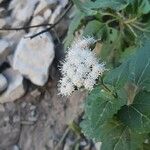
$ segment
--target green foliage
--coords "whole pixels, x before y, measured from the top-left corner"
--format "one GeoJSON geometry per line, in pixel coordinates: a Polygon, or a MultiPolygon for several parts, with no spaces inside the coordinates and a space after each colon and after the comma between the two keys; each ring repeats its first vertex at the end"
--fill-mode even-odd
{"type": "Polygon", "coordinates": [[[132,129],[136,132],[141,133],[146,133],[150,131],[150,93],[148,92],[141,92],[137,94],[132,104],[128,106],[123,106],[119,112],[118,113],[119,119],[126,125],[132,129]]]}
{"type": "Polygon", "coordinates": [[[81,21],[85,16],[82,12],[78,11],[77,10],[76,15],[70,24],[69,29],[67,34],[67,38],[66,36],[64,43],[65,41],[65,48],[68,48],[69,47],[71,42],[72,42],[74,38],[74,34],[77,29],[79,28],[81,21]]]}
{"type": "Polygon", "coordinates": [[[78,12],[75,16],[70,26],[66,42],[69,43],[73,40],[75,31],[82,28],[83,32],[83,36],[92,36],[99,41],[100,38],[101,40],[100,59],[103,59],[106,63],[109,70],[100,79],[97,85],[89,94],[85,103],[85,111],[81,127],[84,134],[88,137],[97,141],[101,141],[102,143],[101,150],[148,150],[150,143],[149,132],[150,134],[150,88],[150,0],[85,0],[81,2],[80,0],[73,0],[78,12]]]}
{"type": "Polygon", "coordinates": [[[99,31],[100,26],[102,26],[103,28],[103,26],[100,22],[96,20],[93,20],[89,22],[88,23],[85,28],[84,31],[83,36],[97,36],[97,35],[99,31]]]}
{"type": "Polygon", "coordinates": [[[126,104],[126,99],[120,95],[120,97],[115,98],[112,94],[103,90],[98,87],[96,87],[90,94],[87,99],[85,107],[85,122],[83,122],[81,126],[83,126],[85,133],[88,132],[87,135],[90,135],[88,136],[97,140],[100,139],[99,136],[99,129],[101,126],[102,125],[113,117],[113,114],[117,112],[121,107],[122,106],[126,104]],[[87,131],[85,130],[88,129],[87,131]]]}
{"type": "Polygon", "coordinates": [[[129,62],[126,62],[124,63],[118,67],[112,70],[105,76],[104,80],[105,84],[109,84],[115,87],[115,89],[119,89],[124,86],[128,79],[129,67],[129,62]]]}
{"type": "Polygon", "coordinates": [[[149,41],[146,41],[142,47],[138,49],[136,55],[130,60],[129,71],[129,78],[131,81],[132,82],[137,86],[146,90],[149,90],[150,92],[150,45],[149,41]]]}

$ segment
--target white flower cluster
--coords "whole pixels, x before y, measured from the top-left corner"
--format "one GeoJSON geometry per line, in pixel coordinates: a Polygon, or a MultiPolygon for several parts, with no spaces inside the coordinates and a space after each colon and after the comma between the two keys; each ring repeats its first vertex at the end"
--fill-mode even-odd
{"type": "Polygon", "coordinates": [[[70,47],[66,56],[66,58],[62,65],[61,72],[63,77],[62,78],[59,82],[59,91],[61,95],[68,96],[72,93],[75,89],[84,88],[88,90],[92,90],[94,85],[95,83],[96,85],[96,80],[100,74],[101,75],[105,70],[105,68],[104,63],[99,63],[95,55],[96,54],[89,49],[90,45],[95,43],[95,41],[92,37],[86,38],[83,37],[76,40],[74,42],[71,47],[70,47]]]}

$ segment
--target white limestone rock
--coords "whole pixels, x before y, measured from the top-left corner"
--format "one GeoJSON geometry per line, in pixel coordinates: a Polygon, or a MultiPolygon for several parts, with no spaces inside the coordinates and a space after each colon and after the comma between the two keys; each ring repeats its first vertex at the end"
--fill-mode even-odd
{"type": "Polygon", "coordinates": [[[68,0],[59,0],[60,4],[64,7],[68,4],[68,0]]]}
{"type": "Polygon", "coordinates": [[[3,28],[6,24],[6,20],[5,19],[1,19],[0,17],[0,28],[3,28]]]}
{"type": "MultiPolygon", "coordinates": [[[[32,39],[28,38],[22,38],[18,45],[16,50],[14,54],[13,63],[13,68],[17,70],[23,75],[27,78],[32,82],[37,85],[42,86],[47,82],[49,74],[49,68],[54,58],[54,45],[52,41],[52,39],[49,33],[45,33],[32,39]]],[[[28,36],[30,35],[25,35],[28,36]]]]}
{"type": "Polygon", "coordinates": [[[48,20],[50,17],[52,13],[53,12],[49,9],[47,9],[44,13],[43,15],[45,20],[48,20]]]}
{"type": "Polygon", "coordinates": [[[25,89],[23,83],[23,77],[19,72],[14,70],[12,68],[5,70],[3,73],[6,78],[7,78],[8,84],[7,90],[3,93],[2,94],[1,96],[0,94],[0,103],[2,103],[11,102],[16,100],[22,96],[24,95],[25,91],[25,89]]]}
{"type": "Polygon", "coordinates": [[[24,22],[29,20],[33,13],[35,8],[35,6],[38,2],[40,0],[12,0],[9,6],[9,10],[13,10],[11,15],[13,19],[14,18],[18,20],[21,21],[22,21],[24,22]]]}
{"type": "Polygon", "coordinates": [[[9,42],[12,52],[12,54],[15,49],[17,45],[21,38],[25,35],[25,31],[23,30],[22,30],[18,32],[14,31],[9,31],[9,33],[7,35],[3,36],[8,42],[9,40],[9,42]]]}
{"type": "Polygon", "coordinates": [[[7,88],[8,84],[7,80],[3,74],[0,74],[0,94],[2,92],[7,88]]]}
{"type": "Polygon", "coordinates": [[[10,44],[7,40],[1,39],[0,42],[0,65],[5,61],[6,61],[7,56],[10,54],[11,50],[10,48],[10,44]]]}
{"type": "Polygon", "coordinates": [[[63,6],[62,8],[62,5],[58,5],[52,14],[50,19],[49,22],[50,24],[54,24],[54,23],[56,19],[60,14],[62,10],[63,6]]]}
{"type": "Polygon", "coordinates": [[[48,2],[45,0],[41,0],[43,1],[40,1],[34,12],[34,16],[38,15],[42,15],[44,11],[48,8],[48,2]]]}

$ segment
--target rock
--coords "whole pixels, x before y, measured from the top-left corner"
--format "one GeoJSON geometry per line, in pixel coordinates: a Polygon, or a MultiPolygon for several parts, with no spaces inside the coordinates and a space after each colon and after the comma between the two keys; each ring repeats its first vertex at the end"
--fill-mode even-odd
{"type": "Polygon", "coordinates": [[[12,148],[12,150],[19,150],[19,147],[16,145],[15,144],[12,148]]]}
{"type": "Polygon", "coordinates": [[[10,44],[7,40],[1,39],[0,42],[0,65],[5,61],[6,61],[7,56],[10,54],[11,49],[10,48],[10,44]]]}
{"type": "Polygon", "coordinates": [[[5,112],[5,108],[1,103],[0,106],[0,112],[5,112]]]}
{"type": "MultiPolygon", "coordinates": [[[[9,105],[9,106],[6,106],[5,105],[5,110],[4,112],[0,112],[0,119],[1,117],[0,122],[0,150],[9,150],[9,147],[11,147],[16,144],[16,143],[18,140],[20,133],[20,122],[13,122],[13,121],[14,116],[18,116],[19,118],[19,110],[17,106],[12,104],[9,105]],[[13,110],[10,110],[10,108],[11,108],[12,107],[13,107],[13,110]],[[11,106],[11,107],[10,106],[11,105],[11,106]]],[[[10,150],[12,150],[11,148],[10,150]]]]}
{"type": "Polygon", "coordinates": [[[16,0],[12,0],[9,6],[9,10],[13,10],[11,14],[11,17],[18,20],[19,21],[25,22],[29,20],[33,13],[35,8],[35,6],[38,2],[40,0],[22,0],[24,1],[16,0]]]}
{"type": "Polygon", "coordinates": [[[37,89],[36,89],[30,93],[34,98],[40,96],[41,94],[41,92],[37,89]]]}
{"type": "Polygon", "coordinates": [[[68,4],[68,0],[59,0],[60,4],[64,7],[68,4]]]}
{"type": "Polygon", "coordinates": [[[10,68],[3,72],[4,75],[7,79],[8,83],[8,87],[6,91],[1,95],[0,96],[0,103],[2,103],[11,102],[16,100],[22,96],[24,95],[25,91],[25,89],[23,83],[23,77],[16,71],[10,68]]]}
{"type": "MultiPolygon", "coordinates": [[[[13,68],[17,70],[23,75],[27,78],[31,80],[34,84],[41,86],[42,86],[47,82],[49,73],[49,68],[54,58],[54,45],[51,38],[50,34],[46,33],[43,34],[32,39],[28,38],[24,39],[25,38],[22,38],[15,52],[13,60],[13,68]]],[[[29,36],[28,34],[27,36],[29,36]]]]}
{"type": "Polygon", "coordinates": [[[6,24],[6,23],[5,19],[1,19],[0,17],[0,28],[3,28],[6,24]]]}
{"type": "Polygon", "coordinates": [[[47,9],[44,13],[43,15],[45,20],[48,20],[52,13],[53,12],[49,9],[47,9]]]}
{"type": "MultiPolygon", "coordinates": [[[[32,20],[30,25],[32,25],[30,26],[41,24],[45,22],[43,21],[45,21],[43,17],[38,15],[39,16],[35,16],[32,20]]],[[[37,30],[39,28],[32,28],[31,27],[30,32],[33,32],[37,30]]],[[[43,29],[42,27],[41,31],[43,29]]]]}
{"type": "Polygon", "coordinates": [[[40,1],[34,12],[34,16],[38,15],[42,15],[44,11],[48,8],[49,2],[48,4],[47,0],[43,0],[41,1],[40,1]]]}
{"type": "Polygon", "coordinates": [[[8,85],[7,80],[3,74],[0,74],[0,93],[4,91],[7,87],[8,85]]]}
{"type": "Polygon", "coordinates": [[[67,139],[65,144],[63,150],[69,150],[73,149],[73,147],[75,143],[74,141],[71,141],[71,139],[67,139]]]}
{"type": "Polygon", "coordinates": [[[9,45],[10,45],[12,53],[14,51],[18,43],[23,36],[24,36],[25,32],[24,30],[23,30],[18,32],[14,31],[9,31],[9,33],[7,35],[3,36],[8,42],[9,40],[9,45]]]}
{"type": "Polygon", "coordinates": [[[54,23],[56,19],[60,14],[63,7],[61,6],[63,5],[58,5],[51,16],[49,23],[51,24],[55,24],[54,23]]]}

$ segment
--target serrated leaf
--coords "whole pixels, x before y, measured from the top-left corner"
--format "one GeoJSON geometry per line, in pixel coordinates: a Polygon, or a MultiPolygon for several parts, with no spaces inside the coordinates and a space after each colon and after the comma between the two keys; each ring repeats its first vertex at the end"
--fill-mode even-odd
{"type": "Polygon", "coordinates": [[[100,24],[102,23],[96,20],[93,20],[89,22],[88,23],[85,28],[83,34],[83,36],[86,36],[84,37],[89,36],[95,36],[99,31],[102,25],[103,27],[103,24],[100,24]]]}
{"type": "Polygon", "coordinates": [[[115,49],[119,47],[120,41],[119,34],[118,30],[115,29],[110,27],[106,27],[108,28],[105,28],[106,40],[103,44],[102,46],[101,53],[101,58],[108,62],[110,62],[111,56],[114,50],[115,49]]]}
{"type": "Polygon", "coordinates": [[[135,54],[136,50],[136,47],[135,46],[131,46],[131,47],[126,48],[122,54],[120,60],[119,61],[123,63],[125,61],[130,57],[135,54]]]}
{"type": "Polygon", "coordinates": [[[92,10],[90,4],[91,6],[92,2],[88,0],[85,1],[87,2],[81,2],[81,0],[73,0],[74,4],[76,5],[79,10],[87,15],[93,15],[97,13],[95,10],[92,10]]]}
{"type": "Polygon", "coordinates": [[[150,45],[149,41],[146,41],[142,47],[137,50],[137,52],[135,56],[131,59],[129,66],[129,77],[130,81],[136,85],[141,88],[149,91],[150,89],[150,45]]]}
{"type": "Polygon", "coordinates": [[[89,135],[87,136],[94,139],[97,141],[101,141],[102,143],[101,148],[99,149],[104,150],[137,150],[139,147],[141,150],[141,146],[144,140],[145,135],[141,134],[137,134],[132,132],[128,127],[119,122],[115,120],[110,120],[109,122],[105,122],[103,125],[98,127],[96,133],[92,133],[90,126],[91,121],[89,120],[85,120],[87,121],[82,122],[82,127],[85,134],[85,135],[89,135]]]}
{"type": "Polygon", "coordinates": [[[92,3],[91,4],[91,8],[96,9],[101,9],[99,8],[104,9],[110,8],[114,10],[121,10],[125,8],[126,6],[127,8],[128,2],[127,0],[98,0],[92,3]]]}
{"type": "Polygon", "coordinates": [[[124,86],[128,79],[129,67],[129,62],[126,62],[124,63],[118,67],[112,70],[106,75],[104,79],[104,83],[107,84],[111,85],[115,87],[115,89],[119,89],[124,86]]]}
{"type": "Polygon", "coordinates": [[[136,132],[141,133],[149,132],[150,130],[150,93],[146,92],[140,92],[135,98],[132,104],[128,106],[123,106],[119,112],[118,111],[118,116],[121,121],[126,125],[130,127],[130,128],[136,132]]]}
{"type": "Polygon", "coordinates": [[[88,97],[85,106],[85,119],[86,117],[89,121],[90,119],[90,123],[89,127],[91,128],[88,130],[92,132],[90,133],[94,135],[90,137],[94,137],[97,134],[98,137],[99,135],[99,133],[97,133],[97,130],[104,122],[112,118],[112,117],[121,107],[122,106],[126,104],[126,99],[120,98],[121,97],[115,98],[109,93],[102,90],[98,87],[96,87],[91,93],[88,97]]]}
{"type": "Polygon", "coordinates": [[[146,14],[150,12],[150,1],[148,0],[139,0],[139,8],[138,6],[139,12],[140,12],[144,14],[146,14]]]}
{"type": "Polygon", "coordinates": [[[74,38],[74,33],[78,28],[80,26],[81,20],[85,17],[83,13],[78,11],[77,11],[75,16],[71,22],[69,27],[67,35],[64,41],[65,45],[65,48],[68,48],[73,40],[74,38]]]}
{"type": "Polygon", "coordinates": [[[94,2],[93,2],[89,0],[84,1],[86,2],[81,2],[81,0],[73,0],[73,1],[79,10],[85,13],[85,14],[92,15],[96,14],[97,12],[94,10],[105,9],[110,8],[114,10],[117,10],[118,11],[123,9],[127,7],[129,3],[128,4],[128,0],[98,0],[94,2]]]}
{"type": "Polygon", "coordinates": [[[100,133],[102,137],[102,143],[101,150],[137,150],[137,148],[141,148],[141,146],[144,140],[144,135],[140,134],[136,134],[131,131],[127,126],[125,126],[119,122],[115,122],[113,121],[108,123],[101,128],[101,133],[100,133]]]}

